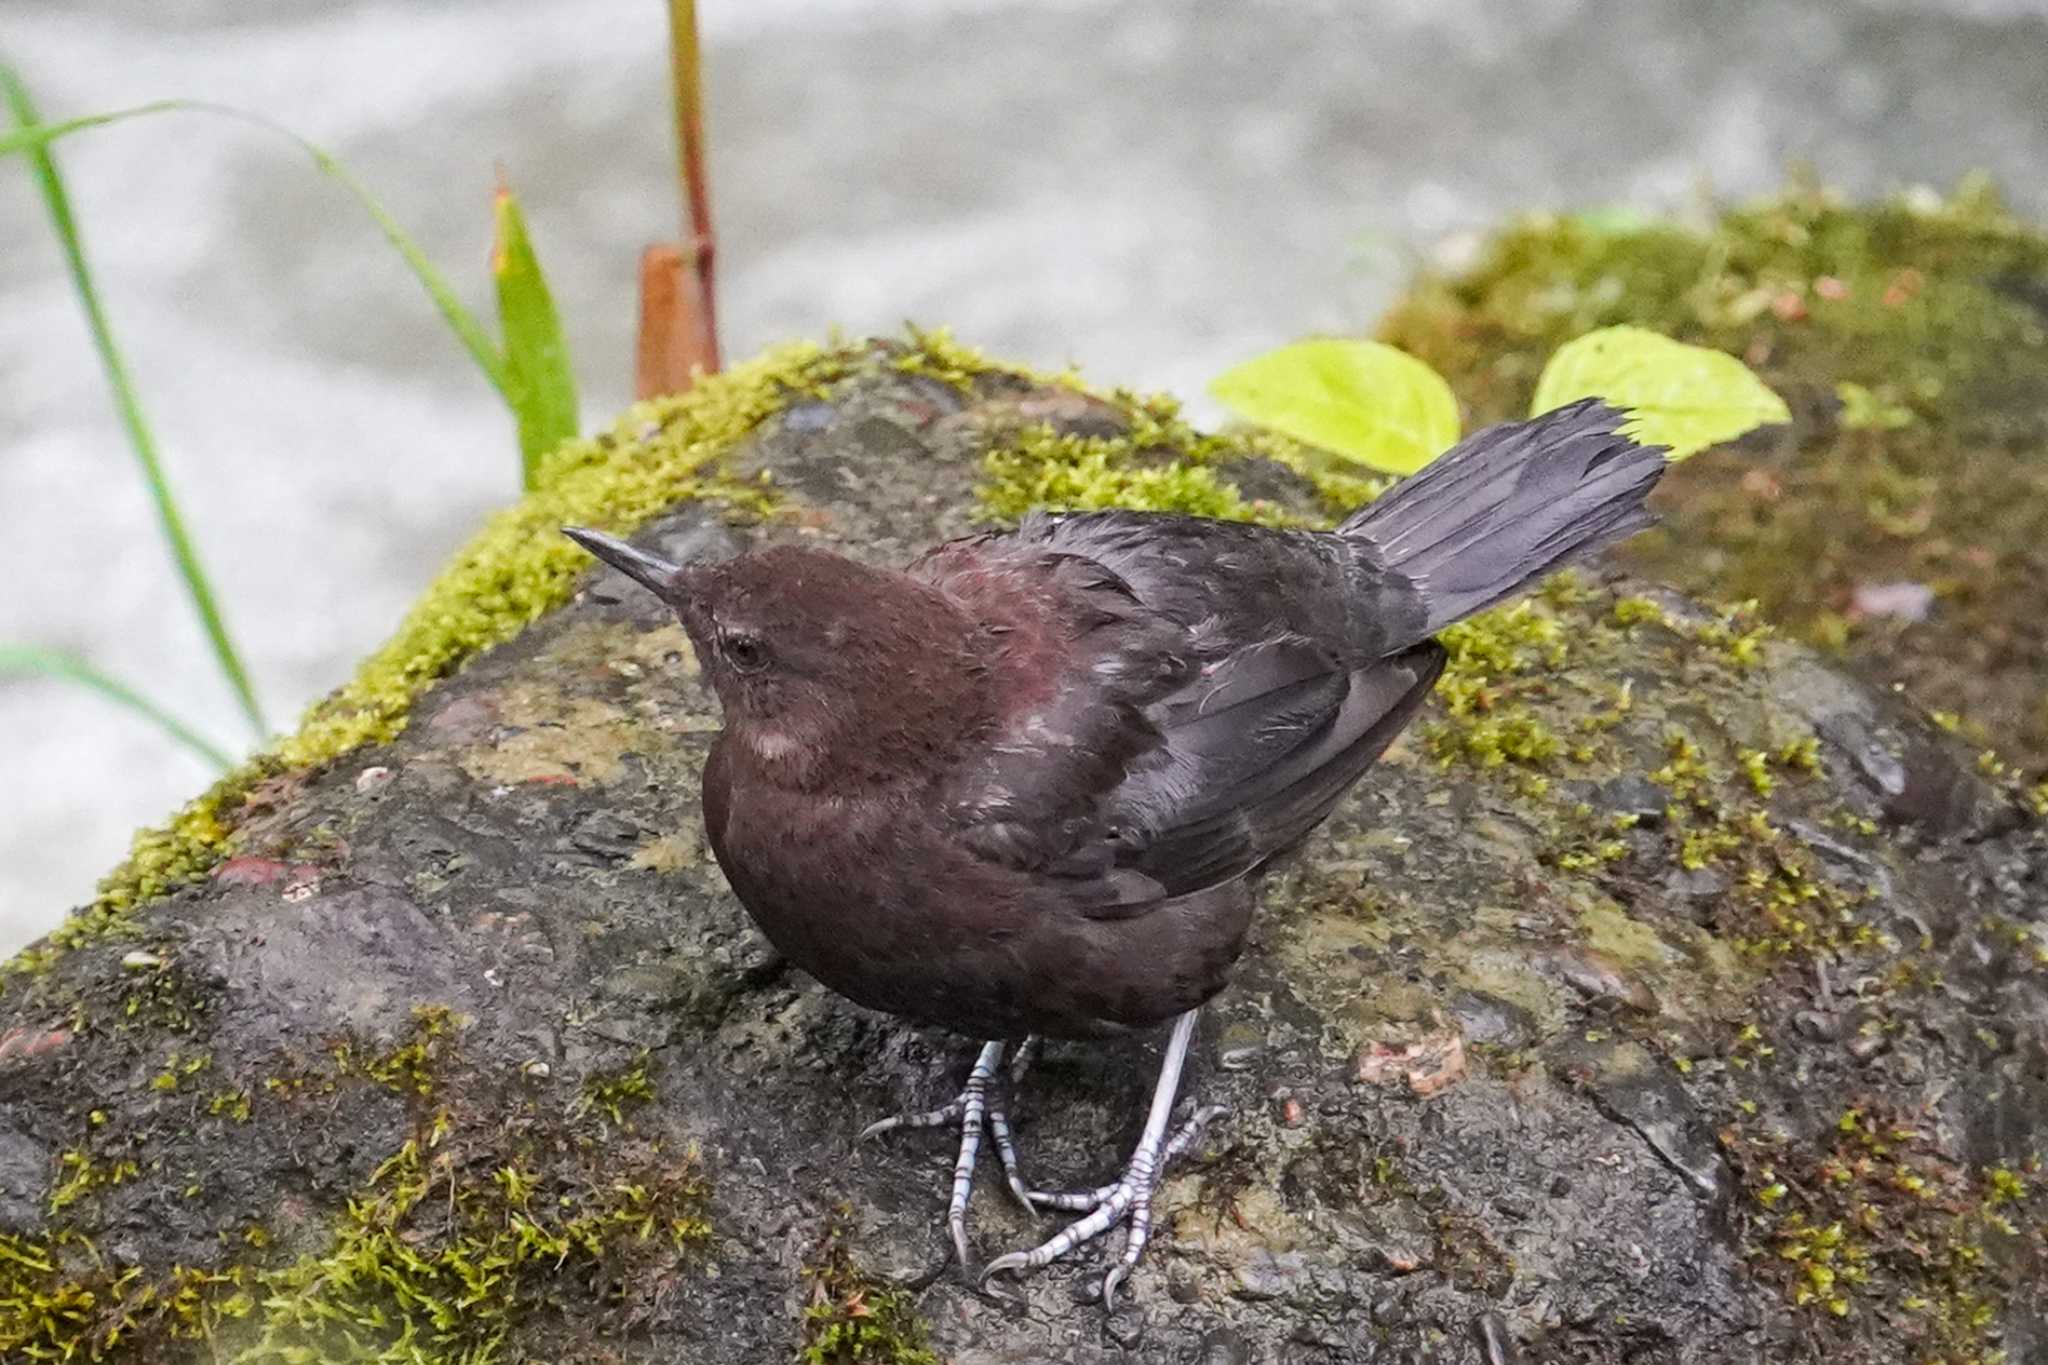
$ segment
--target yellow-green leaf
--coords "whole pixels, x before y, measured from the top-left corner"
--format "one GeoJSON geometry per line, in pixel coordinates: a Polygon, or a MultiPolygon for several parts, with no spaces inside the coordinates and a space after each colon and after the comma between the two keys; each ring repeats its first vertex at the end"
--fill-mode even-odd
{"type": "Polygon", "coordinates": [[[517,201],[510,189],[501,185],[495,197],[495,240],[490,263],[495,284],[502,336],[507,398],[517,425],[525,487],[532,490],[541,457],[578,433],[578,403],[574,377],[560,321],[517,201]]]}
{"type": "Polygon", "coordinates": [[[1408,474],[1420,468],[1455,443],[1461,431],[1456,401],[1445,380],[1425,363],[1389,345],[1365,340],[1317,339],[1288,345],[1235,367],[1212,381],[1210,392],[1239,415],[1260,426],[1386,472],[1408,474]]]}
{"type": "Polygon", "coordinates": [[[1537,384],[1530,415],[1540,415],[1581,398],[1597,396],[1633,412],[1626,433],[1645,443],[1668,446],[1673,461],[1740,436],[1759,426],[1791,420],[1786,404],[1739,359],[1714,349],[1681,343],[1652,331],[1632,326],[1615,326],[1593,331],[1566,344],[1553,354],[1537,384]]]}

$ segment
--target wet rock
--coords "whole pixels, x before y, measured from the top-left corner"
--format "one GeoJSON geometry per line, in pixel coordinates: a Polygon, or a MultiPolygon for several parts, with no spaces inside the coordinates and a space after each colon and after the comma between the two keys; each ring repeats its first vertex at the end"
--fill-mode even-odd
{"type": "Polygon", "coordinates": [[[1485,1365],[1521,1365],[1522,1357],[1509,1333],[1506,1321],[1499,1312],[1488,1312],[1479,1316],[1473,1323],[1473,1334],[1481,1348],[1485,1365]]]}
{"type": "MultiPolygon", "coordinates": [[[[660,607],[590,574],[579,598],[437,682],[395,740],[277,780],[221,816],[230,856],[96,936],[6,978],[0,997],[0,1215],[34,1244],[94,1245],[109,1268],[38,1272],[36,1291],[171,1284],[177,1266],[230,1266],[257,1278],[332,1250],[362,1212],[394,1209],[398,1187],[430,1189],[391,1229],[391,1244],[450,1274],[449,1208],[501,1211],[528,1169],[588,1158],[555,1199],[700,1173],[711,1254],[632,1245],[519,1276],[504,1355],[576,1360],[625,1337],[644,1359],[732,1365],[795,1357],[826,1272],[842,1306],[900,1303],[955,1364],[1480,1360],[1526,1333],[1531,1357],[1599,1365],[1888,1359],[1885,1308],[1917,1291],[1911,1255],[1885,1253],[1843,1317],[1793,1304],[1768,1257],[1755,1172],[1819,1170],[1850,1106],[1927,1119],[1924,1157],[1971,1181],[2048,1146],[2048,1102],[2032,1072],[2048,1022],[2035,959],[2048,837],[1988,820],[1968,755],[1945,770],[1970,809],[1969,837],[1844,833],[1881,814],[1885,753],[1914,790],[1913,718],[1786,645],[1740,670],[1655,628],[1613,629],[1614,603],[1649,589],[1582,577],[1583,604],[1539,599],[1572,649],[1514,704],[1561,733],[1620,677],[1634,680],[1630,715],[1545,784],[1512,766],[1441,760],[1418,730],[1269,882],[1233,987],[1205,1009],[1182,1100],[1232,1109],[1172,1171],[1127,1318],[1068,1300],[1100,1283],[1103,1250],[1016,1285],[1022,1307],[979,1294],[953,1270],[892,1301],[880,1281],[934,1266],[952,1152],[930,1133],[852,1145],[866,1119],[952,1096],[970,1049],[844,1004],[770,956],[702,847],[698,790],[715,714],[660,607]],[[1803,738],[1801,717],[1852,716],[1865,762],[1824,741],[1819,773],[1785,771],[1768,798],[1731,779],[1663,818],[1671,729],[1686,730],[1725,774],[1741,749],[1803,738]],[[1597,811],[1645,815],[1620,856],[1571,860],[1588,792],[1597,811]],[[51,1180],[74,1148],[96,1175],[54,1212],[51,1180]],[[1778,842],[1721,850],[1710,840],[1756,815],[1778,842]],[[1703,879],[1680,876],[1686,839],[1704,840],[1703,879]]],[[[655,519],[637,539],[679,559],[724,553],[748,538],[808,538],[888,563],[969,526],[988,448],[1034,393],[1083,424],[1120,409],[1003,377],[942,403],[928,382],[882,366],[746,441],[725,472],[774,475],[788,503],[755,526],[694,506],[655,519]]],[[[1049,1045],[1010,1108],[1027,1174],[1046,1185],[1096,1184],[1126,1153],[1150,1092],[1156,1039],[1049,1045]]],[[[1051,1225],[1012,1208],[986,1161],[968,1225],[978,1259],[1043,1239],[1051,1225]]],[[[1986,1243],[1982,1284],[1993,1330],[2020,1330],[2020,1255],[1986,1243]]],[[[187,1365],[240,1344],[126,1336],[113,1360],[187,1365]]],[[[362,1277],[353,1307],[398,1334],[417,1311],[362,1277]]]]}
{"type": "Polygon", "coordinates": [[[1643,1013],[1655,1013],[1657,1008],[1656,997],[1646,984],[1629,974],[1611,957],[1591,949],[1575,946],[1552,953],[1548,960],[1557,975],[1589,1002],[1624,1007],[1643,1013]]]}
{"type": "Polygon", "coordinates": [[[1307,1281],[1306,1259],[1301,1252],[1259,1251],[1236,1268],[1236,1280],[1232,1291],[1237,1298],[1253,1302],[1265,1302],[1290,1298],[1300,1291],[1307,1281]]]}
{"type": "Polygon", "coordinates": [[[1704,1199],[1716,1203],[1729,1193],[1729,1174],[1712,1133],[1701,1120],[1696,1106],[1671,1069],[1634,1043],[1584,1040],[1578,1037],[1557,1050],[1558,1064],[1584,1085],[1602,1110],[1629,1126],[1704,1199]]]}
{"type": "Polygon", "coordinates": [[[12,1126],[4,1119],[0,1119],[0,1232],[23,1236],[34,1227],[43,1213],[48,1197],[53,1154],[42,1145],[12,1126]]]}
{"type": "Polygon", "coordinates": [[[1450,1015],[1469,1042],[1508,1048],[1522,1047],[1535,1036],[1535,1020],[1529,1011],[1508,1001],[1474,991],[1459,991],[1450,1000],[1450,1015]]]}
{"type": "Polygon", "coordinates": [[[1125,1350],[1134,1350],[1140,1347],[1146,1338],[1146,1315],[1143,1311],[1127,1303],[1120,1306],[1105,1319],[1103,1331],[1106,1339],[1125,1350]]]}
{"type": "Polygon", "coordinates": [[[1727,873],[1715,868],[1690,868],[1681,867],[1672,869],[1665,877],[1664,888],[1673,897],[1695,902],[1709,901],[1721,896],[1727,891],[1730,883],[1727,873]]]}
{"type": "Polygon", "coordinates": [[[1255,1067],[1266,1049],[1267,1042],[1264,1030],[1248,1020],[1234,1023],[1225,1029],[1217,1044],[1218,1064],[1225,1070],[1246,1070],[1255,1067]]]}
{"type": "Polygon", "coordinates": [[[1329,1215],[1331,1228],[1350,1256],[1379,1273],[1394,1277],[1406,1276],[1429,1267],[1436,1254],[1437,1229],[1426,1211],[1411,1199],[1383,1196],[1359,1208],[1336,1210],[1329,1215]]]}
{"type": "Polygon", "coordinates": [[[1588,794],[1589,803],[1611,815],[1632,817],[1645,827],[1660,824],[1672,799],[1670,791],[1640,774],[1628,774],[1592,786],[1588,794]]]}
{"type": "Polygon", "coordinates": [[[1817,731],[1824,740],[1849,759],[1858,775],[1882,798],[1889,801],[1902,795],[1906,788],[1906,769],[1899,756],[1863,715],[1844,711],[1825,717],[1817,725],[1817,731]]]}
{"type": "Polygon", "coordinates": [[[631,818],[612,811],[592,811],[578,821],[569,837],[569,843],[575,849],[606,862],[621,861],[637,852],[645,833],[643,827],[631,818]]]}
{"type": "Polygon", "coordinates": [[[1219,1327],[1205,1334],[1201,1341],[1195,1365],[1252,1365],[1254,1357],[1250,1343],[1241,1333],[1231,1327],[1219,1327]]]}

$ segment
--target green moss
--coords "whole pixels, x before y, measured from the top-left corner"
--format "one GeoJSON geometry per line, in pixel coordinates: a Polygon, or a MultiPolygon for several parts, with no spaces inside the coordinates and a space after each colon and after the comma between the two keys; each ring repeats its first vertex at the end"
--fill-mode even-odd
{"type": "Polygon", "coordinates": [[[410,1028],[398,1043],[387,1049],[371,1049],[348,1039],[336,1040],[329,1049],[338,1077],[362,1076],[399,1093],[424,1099],[434,1095],[436,1070],[446,1061],[456,1017],[446,1006],[424,1005],[414,1007],[410,1028]]]}
{"type": "Polygon", "coordinates": [[[1297,523],[1300,519],[1270,502],[1245,499],[1235,486],[1219,475],[1218,465],[1251,452],[1226,437],[1198,434],[1182,420],[1174,400],[1157,396],[1141,397],[1122,390],[1095,394],[1069,378],[1062,381],[1114,410],[1123,429],[1113,436],[1061,433],[1049,424],[1031,424],[1014,431],[994,433],[978,495],[983,512],[996,521],[1013,521],[1037,507],[1088,509],[1124,507],[1281,525],[1297,523]]]}
{"type": "Polygon", "coordinates": [[[1794,1307],[1841,1320],[1872,1314],[1882,1323],[1879,1337],[1896,1343],[1896,1359],[1952,1365],[1990,1365],[2005,1358],[1991,1332],[2007,1300],[2025,1290],[2014,1269],[2048,1250],[2037,1183],[2004,1165],[1975,1173],[1944,1155],[1930,1119],[1862,1104],[1849,1109],[1815,1140],[1801,1144],[1779,1135],[1723,1131],[1722,1142],[1741,1170],[1750,1206],[1736,1211],[1752,1264],[1794,1307]],[[1987,1249],[1994,1242],[2030,1244],[2030,1252],[1993,1257],[1987,1249]]]}
{"type": "MultiPolygon", "coordinates": [[[[0,1359],[36,1361],[199,1358],[259,1365],[341,1360],[411,1365],[483,1365],[504,1358],[532,1358],[528,1345],[547,1338],[550,1320],[645,1310],[708,1240],[707,1188],[695,1151],[671,1152],[654,1143],[624,1142],[584,1122],[544,1129],[528,1121],[464,1126],[437,1112],[421,1114],[415,1132],[347,1199],[324,1250],[287,1259],[274,1257],[270,1232],[258,1223],[241,1227],[218,1266],[155,1271],[113,1263],[80,1233],[60,1223],[35,1239],[0,1235],[0,1359]]],[[[110,1163],[73,1151],[51,1204],[53,1215],[98,1190],[139,1178],[134,1162],[110,1163]]],[[[353,1068],[336,1073],[340,1083],[384,1083],[353,1068]]]]}
{"type": "MultiPolygon", "coordinates": [[[[1560,615],[1549,598],[1531,598],[1452,625],[1438,636],[1449,654],[1435,693],[1444,717],[1424,724],[1420,731],[1427,751],[1442,765],[1465,762],[1488,768],[1510,765],[1538,770],[1551,768],[1568,747],[1563,736],[1541,717],[1541,704],[1550,692],[1549,678],[1570,656],[1560,615]]],[[[1524,777],[1520,785],[1526,794],[1540,794],[1524,777]]]]}
{"type": "Polygon", "coordinates": [[[895,349],[887,363],[895,372],[935,379],[963,394],[973,394],[980,380],[993,371],[1038,384],[1082,389],[1078,375],[1070,370],[1055,374],[997,362],[977,348],[958,342],[947,327],[924,329],[913,324],[907,327],[909,344],[895,349]]]}
{"type": "Polygon", "coordinates": [[[1247,501],[1209,465],[1191,460],[1184,450],[1156,465],[1138,463],[1137,458],[1151,452],[1126,437],[1088,437],[1059,433],[1049,426],[1032,426],[986,456],[981,501],[986,513],[998,520],[1014,520],[1035,508],[1098,509],[1112,507],[1137,508],[1278,525],[1290,519],[1273,504],[1247,501]]]}
{"type": "MultiPolygon", "coordinates": [[[[1498,234],[1470,272],[1422,280],[1385,320],[1381,335],[1442,369],[1474,423],[1523,416],[1541,366],[1556,347],[1594,327],[1627,322],[1742,356],[1788,399],[1797,417],[1791,440],[1762,435],[1742,451],[1707,452],[1674,469],[1657,497],[1664,523],[1621,550],[1644,573],[1713,599],[1756,599],[1761,617],[1822,648],[1843,650],[1872,677],[1904,681],[1929,704],[1974,715],[2022,767],[2048,769],[2048,712],[2037,681],[2048,668],[2048,639],[2010,603],[2048,596],[2048,465],[2048,325],[2031,282],[2048,276],[2048,238],[2008,214],[1983,182],[1971,182],[1944,202],[1917,195],[1859,207],[1807,186],[1726,213],[1704,231],[1657,225],[1616,230],[1575,218],[1531,217],[1498,234]],[[1934,590],[1934,610],[1918,624],[1858,612],[1858,585],[1916,581],[1934,590]]],[[[1744,626],[1736,622],[1726,647],[1742,651],[1744,626]]]]}
{"type": "Polygon", "coordinates": [[[649,1073],[649,1057],[644,1051],[630,1067],[615,1071],[594,1073],[585,1080],[578,1102],[579,1110],[603,1113],[615,1125],[624,1124],[627,1111],[652,1101],[657,1095],[649,1073]]]}
{"type": "Polygon", "coordinates": [[[535,1317],[578,1303],[612,1312],[655,1291],[653,1286],[710,1233],[702,1215],[705,1188],[693,1155],[644,1161],[639,1183],[620,1179],[628,1171],[603,1172],[603,1156],[573,1175],[512,1158],[479,1179],[456,1154],[437,1154],[414,1139],[379,1167],[363,1193],[351,1202],[328,1252],[251,1276],[261,1307],[254,1339],[230,1357],[249,1364],[343,1357],[375,1362],[460,1361],[481,1365],[504,1357],[509,1334],[535,1317]]]}
{"type": "Polygon", "coordinates": [[[802,1272],[810,1287],[803,1315],[803,1335],[797,1358],[806,1365],[846,1365],[850,1362],[866,1362],[870,1365],[938,1365],[938,1357],[928,1348],[925,1329],[904,1291],[875,1284],[858,1270],[846,1245],[852,1211],[842,1205],[829,1215],[819,1241],[802,1272]]]}

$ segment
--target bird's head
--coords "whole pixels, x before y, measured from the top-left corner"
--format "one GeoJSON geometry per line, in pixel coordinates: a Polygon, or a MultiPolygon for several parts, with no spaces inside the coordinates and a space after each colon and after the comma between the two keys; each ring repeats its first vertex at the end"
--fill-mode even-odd
{"type": "Polygon", "coordinates": [[[612,537],[580,528],[564,531],[592,554],[655,593],[676,613],[721,704],[729,734],[764,778],[800,790],[901,776],[960,743],[977,724],[980,672],[973,647],[978,625],[943,593],[900,572],[874,568],[826,550],[778,545],[713,563],[677,565],[612,537]]]}

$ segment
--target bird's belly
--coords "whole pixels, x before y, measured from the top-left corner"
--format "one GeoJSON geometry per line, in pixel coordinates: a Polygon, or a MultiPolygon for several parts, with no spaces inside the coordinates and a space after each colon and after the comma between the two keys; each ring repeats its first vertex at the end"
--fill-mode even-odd
{"type": "Polygon", "coordinates": [[[820,867],[806,870],[804,860],[787,857],[753,860],[736,850],[719,859],[743,906],[776,949],[826,986],[862,1005],[987,1039],[1033,1031],[1028,973],[1004,962],[1001,931],[986,925],[987,896],[970,908],[966,892],[956,899],[910,876],[880,880],[864,870],[820,867]]]}
{"type": "Polygon", "coordinates": [[[1113,1036],[1164,1021],[1193,1003],[1154,972],[1144,950],[1126,951],[1119,940],[1131,927],[1089,922],[1056,903],[1026,874],[956,852],[946,841],[901,830],[804,831],[734,828],[711,845],[739,900],[777,950],[829,988],[870,1008],[984,1039],[1040,1034],[1076,1038],[1113,1036]]]}

